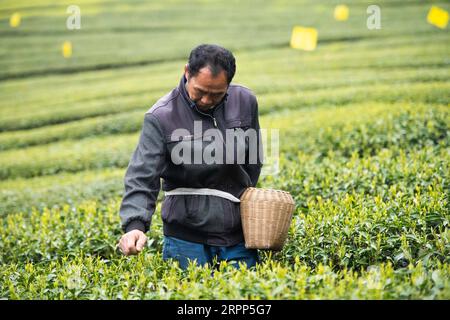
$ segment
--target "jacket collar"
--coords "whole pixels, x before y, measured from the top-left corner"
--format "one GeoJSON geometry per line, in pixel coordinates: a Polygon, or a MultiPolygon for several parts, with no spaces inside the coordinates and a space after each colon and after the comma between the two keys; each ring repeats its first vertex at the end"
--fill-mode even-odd
{"type": "Polygon", "coordinates": [[[183,73],[178,88],[178,89],[186,103],[192,108],[195,108],[195,102],[194,102],[190,99],[185,86],[187,80],[183,73]]]}

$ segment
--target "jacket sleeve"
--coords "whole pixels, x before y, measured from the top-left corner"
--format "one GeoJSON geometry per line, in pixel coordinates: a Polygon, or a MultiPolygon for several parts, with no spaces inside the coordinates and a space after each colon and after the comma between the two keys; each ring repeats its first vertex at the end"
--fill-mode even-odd
{"type": "MultiPolygon", "coordinates": [[[[262,140],[260,129],[259,120],[258,103],[255,96],[252,107],[252,119],[251,128],[256,130],[257,142],[257,152],[256,163],[252,164],[247,162],[245,166],[246,171],[249,175],[252,182],[252,187],[255,187],[258,181],[261,171],[263,165],[264,159],[262,140]]],[[[252,157],[249,155],[247,155],[247,159],[250,159],[252,157]]],[[[249,153],[251,149],[253,148],[249,148],[249,153]]]]}
{"type": "Polygon", "coordinates": [[[164,135],[157,119],[152,113],[146,113],[138,144],[132,156],[126,171],[124,182],[125,190],[120,208],[120,214],[122,229],[125,233],[135,229],[145,232],[149,230],[152,216],[155,210],[157,200],[161,184],[160,179],[164,164],[164,135]]]}

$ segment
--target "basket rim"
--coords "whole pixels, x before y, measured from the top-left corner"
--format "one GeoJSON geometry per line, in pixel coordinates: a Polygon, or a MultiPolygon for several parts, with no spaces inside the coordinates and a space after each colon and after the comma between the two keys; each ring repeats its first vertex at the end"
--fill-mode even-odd
{"type": "MultiPolygon", "coordinates": [[[[295,201],[291,202],[282,202],[274,204],[273,204],[273,200],[258,199],[257,202],[258,203],[270,203],[274,206],[291,205],[293,205],[295,208],[295,201]]],[[[240,203],[242,204],[251,203],[255,203],[255,201],[253,200],[241,200],[240,203]]]]}
{"type": "Polygon", "coordinates": [[[255,190],[257,190],[265,192],[269,191],[272,192],[277,192],[291,194],[289,191],[279,189],[265,188],[248,187],[247,187],[244,192],[244,193],[248,191],[255,190]]]}

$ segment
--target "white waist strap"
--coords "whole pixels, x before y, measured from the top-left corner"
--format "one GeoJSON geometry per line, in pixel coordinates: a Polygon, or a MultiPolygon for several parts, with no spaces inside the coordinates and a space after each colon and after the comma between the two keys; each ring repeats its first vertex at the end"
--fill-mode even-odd
{"type": "Polygon", "coordinates": [[[240,202],[240,199],[237,198],[233,195],[227,192],[215,189],[203,188],[177,188],[169,191],[165,191],[165,195],[211,195],[220,197],[225,198],[231,201],[236,202],[240,202]]]}

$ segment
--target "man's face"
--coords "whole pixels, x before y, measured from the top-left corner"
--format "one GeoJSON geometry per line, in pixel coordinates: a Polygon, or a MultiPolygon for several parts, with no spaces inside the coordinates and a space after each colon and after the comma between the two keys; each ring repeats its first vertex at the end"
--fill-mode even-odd
{"type": "Polygon", "coordinates": [[[220,102],[226,94],[228,87],[227,77],[225,71],[221,71],[214,77],[209,68],[205,67],[199,70],[195,77],[190,77],[187,67],[185,65],[185,75],[187,80],[186,89],[191,100],[195,102],[198,108],[203,111],[211,108],[220,102]]]}

